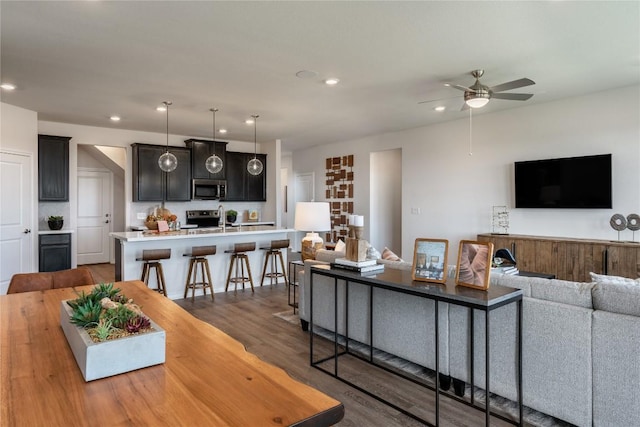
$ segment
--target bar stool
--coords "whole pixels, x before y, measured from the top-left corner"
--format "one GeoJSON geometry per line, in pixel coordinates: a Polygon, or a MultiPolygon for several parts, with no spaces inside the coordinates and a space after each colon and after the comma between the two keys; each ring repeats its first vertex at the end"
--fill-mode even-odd
{"type": "Polygon", "coordinates": [[[216,254],[216,245],[210,246],[195,246],[191,248],[191,252],[183,254],[183,256],[190,256],[189,271],[185,285],[184,298],[188,297],[187,296],[189,288],[192,290],[192,303],[194,300],[196,289],[202,289],[205,296],[208,288],[211,292],[211,297],[214,301],[214,293],[208,260],[207,256],[216,254]],[[197,280],[198,267],[200,267],[201,276],[201,280],[199,283],[197,280]],[[205,280],[205,273],[206,271],[207,280],[205,280]]]}
{"type": "Polygon", "coordinates": [[[273,285],[275,280],[276,285],[279,277],[284,277],[285,285],[288,283],[285,271],[285,267],[281,249],[288,248],[290,243],[289,239],[285,239],[281,240],[271,240],[270,246],[261,248],[262,250],[266,250],[266,254],[262,274],[261,285],[262,287],[265,277],[270,277],[270,284],[273,285]],[[279,256],[281,271],[278,271],[278,266],[275,258],[279,256]],[[271,259],[271,265],[270,272],[266,274],[267,267],[269,263],[269,259],[271,259]]]}
{"type": "Polygon", "coordinates": [[[167,296],[165,283],[162,265],[160,261],[162,259],[169,259],[171,255],[171,248],[165,249],[142,250],[142,258],[136,258],[136,261],[144,261],[141,280],[148,286],[150,272],[151,268],[155,269],[157,285],[157,288],[153,289],[161,293],[165,296],[167,296]]]}
{"type": "Polygon", "coordinates": [[[231,253],[231,260],[226,282],[225,291],[227,291],[230,283],[234,283],[235,287],[237,291],[237,284],[242,283],[243,290],[245,282],[250,282],[252,292],[254,292],[254,288],[253,283],[247,252],[254,251],[256,247],[255,241],[250,243],[235,243],[233,249],[225,251],[225,253],[231,253]],[[233,270],[234,264],[236,268],[234,277],[231,276],[233,270]],[[247,270],[245,277],[245,265],[247,270]]]}

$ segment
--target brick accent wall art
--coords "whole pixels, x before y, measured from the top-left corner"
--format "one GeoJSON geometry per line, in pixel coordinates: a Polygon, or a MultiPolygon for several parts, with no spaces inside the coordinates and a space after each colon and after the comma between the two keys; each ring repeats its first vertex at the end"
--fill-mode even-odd
{"type": "Polygon", "coordinates": [[[348,215],[353,213],[354,181],[354,175],[353,171],[354,159],[354,155],[347,155],[339,157],[326,158],[326,192],[325,196],[330,205],[331,224],[332,228],[330,232],[326,234],[325,241],[337,242],[340,238],[345,242],[348,235],[348,215]]]}

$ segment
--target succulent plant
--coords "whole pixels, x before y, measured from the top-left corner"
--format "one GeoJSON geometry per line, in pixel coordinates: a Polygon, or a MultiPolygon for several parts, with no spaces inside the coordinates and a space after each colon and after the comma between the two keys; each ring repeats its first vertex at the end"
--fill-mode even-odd
{"type": "Polygon", "coordinates": [[[144,316],[137,305],[120,293],[120,289],[114,288],[112,283],[106,284],[102,283],[94,287],[90,293],[76,293],[77,298],[66,302],[72,310],[70,321],[74,324],[85,328],[93,340],[97,342],[123,337],[129,334],[151,329],[150,320],[144,316]]]}
{"type": "Polygon", "coordinates": [[[115,329],[111,321],[103,318],[99,320],[98,325],[91,329],[89,333],[90,336],[98,341],[104,341],[108,339],[111,335],[115,329]]]}
{"type": "Polygon", "coordinates": [[[124,329],[130,333],[135,333],[145,329],[147,329],[151,326],[149,319],[143,316],[137,315],[129,319],[126,324],[124,329]]]}
{"type": "Polygon", "coordinates": [[[91,324],[95,324],[99,322],[102,309],[102,307],[99,302],[96,302],[88,298],[84,303],[75,305],[75,307],[69,303],[73,310],[70,320],[73,323],[79,326],[85,327],[91,324]]]}
{"type": "Polygon", "coordinates": [[[106,310],[105,317],[111,320],[114,326],[121,329],[125,329],[125,325],[127,325],[128,321],[133,318],[137,316],[137,314],[133,312],[123,305],[119,305],[116,309],[106,310]]]}

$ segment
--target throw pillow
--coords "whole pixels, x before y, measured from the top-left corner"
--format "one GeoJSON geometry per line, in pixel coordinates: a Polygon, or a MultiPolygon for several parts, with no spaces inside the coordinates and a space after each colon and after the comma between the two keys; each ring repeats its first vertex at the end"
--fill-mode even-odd
{"type": "Polygon", "coordinates": [[[593,283],[604,284],[611,284],[609,283],[618,284],[627,284],[636,285],[634,284],[640,285],[640,278],[634,280],[634,279],[617,276],[597,274],[590,271],[590,275],[593,283]]]}
{"type": "Polygon", "coordinates": [[[403,260],[399,257],[387,247],[385,247],[381,255],[381,258],[387,260],[391,261],[402,262],[403,260]]]}
{"type": "Polygon", "coordinates": [[[345,252],[346,246],[346,244],[340,239],[339,239],[335,246],[334,251],[339,252],[345,252]]]}

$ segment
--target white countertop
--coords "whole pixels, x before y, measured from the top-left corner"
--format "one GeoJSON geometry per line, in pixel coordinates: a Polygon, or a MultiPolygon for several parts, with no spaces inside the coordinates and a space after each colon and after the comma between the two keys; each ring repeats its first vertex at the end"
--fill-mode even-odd
{"type": "Polygon", "coordinates": [[[62,229],[60,230],[39,230],[38,233],[39,235],[50,234],[67,234],[72,233],[76,230],[70,229],[62,229]]]}
{"type": "Polygon", "coordinates": [[[143,231],[121,232],[113,232],[109,235],[116,239],[127,242],[139,242],[163,240],[189,239],[219,237],[245,236],[255,234],[266,234],[296,232],[294,229],[277,228],[272,226],[260,225],[254,225],[257,223],[249,223],[252,225],[243,225],[235,227],[227,227],[224,233],[221,228],[210,228],[194,229],[171,231],[159,233],[153,230],[143,231]]]}

